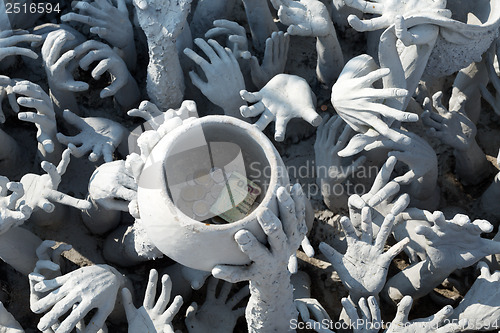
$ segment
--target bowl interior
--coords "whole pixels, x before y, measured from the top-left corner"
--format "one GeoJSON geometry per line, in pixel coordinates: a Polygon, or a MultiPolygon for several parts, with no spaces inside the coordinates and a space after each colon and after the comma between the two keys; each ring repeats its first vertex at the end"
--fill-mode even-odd
{"type": "MultiPolygon", "coordinates": [[[[195,220],[206,223],[224,223],[231,222],[218,217],[217,211],[228,211],[242,202],[248,188],[252,191],[254,202],[248,210],[246,215],[250,214],[264,199],[271,183],[271,164],[276,164],[269,159],[263,144],[258,142],[256,136],[236,125],[225,122],[202,122],[193,126],[176,137],[164,160],[163,167],[169,196],[177,208],[187,216],[195,220]],[[221,195],[222,192],[229,195],[221,195]]],[[[239,217],[242,213],[235,214],[231,214],[239,217]]]]}

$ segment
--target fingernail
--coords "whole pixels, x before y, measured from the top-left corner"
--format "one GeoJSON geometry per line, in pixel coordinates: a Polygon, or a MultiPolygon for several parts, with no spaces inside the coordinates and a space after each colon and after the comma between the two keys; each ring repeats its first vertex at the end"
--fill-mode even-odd
{"type": "Polygon", "coordinates": [[[283,201],[287,199],[286,192],[286,191],[284,187],[279,187],[281,188],[278,188],[277,192],[277,196],[278,200],[283,202],[283,201]]]}
{"type": "Polygon", "coordinates": [[[241,230],[236,234],[237,241],[239,244],[244,245],[250,243],[251,240],[249,236],[247,231],[241,230]]]}

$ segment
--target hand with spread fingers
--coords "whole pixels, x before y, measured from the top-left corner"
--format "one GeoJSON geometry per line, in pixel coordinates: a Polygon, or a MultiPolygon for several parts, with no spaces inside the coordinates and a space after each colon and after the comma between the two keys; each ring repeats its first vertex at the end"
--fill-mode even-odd
{"type": "Polygon", "coordinates": [[[94,265],[80,268],[67,274],[48,280],[42,275],[35,273],[30,274],[31,295],[30,306],[33,312],[39,314],[45,313],[38,323],[37,328],[42,331],[49,329],[56,325],[55,333],[61,333],[70,332],[93,309],[97,310],[85,328],[85,333],[96,332],[103,327],[107,318],[112,311],[119,291],[126,284],[126,278],[110,265],[94,265]],[[69,312],[69,314],[59,323],[59,319],[69,312]]]}
{"type": "Polygon", "coordinates": [[[393,215],[397,220],[399,215],[407,208],[410,203],[410,197],[407,193],[399,194],[401,188],[398,182],[398,177],[391,179],[391,176],[397,161],[396,157],[390,156],[380,169],[374,181],[372,186],[368,192],[362,195],[354,194],[349,197],[348,203],[350,219],[353,225],[357,230],[361,230],[361,212],[364,207],[368,207],[372,208],[373,235],[376,236],[386,216],[389,214],[393,215]]]}
{"type": "Polygon", "coordinates": [[[210,39],[216,38],[221,35],[228,35],[227,41],[228,40],[227,46],[231,49],[233,53],[236,58],[250,59],[251,54],[248,50],[248,43],[245,29],[241,25],[236,22],[223,19],[213,21],[214,28],[212,28],[205,33],[205,38],[210,39]]]}
{"type": "Polygon", "coordinates": [[[388,213],[374,241],[371,215],[369,207],[363,207],[361,215],[361,224],[362,232],[359,238],[350,220],[346,217],[342,217],[340,222],[346,235],[347,245],[347,252],[343,255],[327,244],[323,242],[320,245],[320,250],[332,264],[347,289],[355,301],[361,297],[376,296],[382,289],[386,280],[389,266],[393,258],[401,252],[409,241],[409,239],[404,239],[391,247],[388,251],[384,252],[385,244],[392,230],[394,223],[394,216],[388,213]]]}
{"type": "Polygon", "coordinates": [[[96,0],[91,2],[80,1],[76,1],[72,3],[73,10],[78,10],[79,13],[71,12],[61,16],[61,20],[65,22],[78,22],[90,26],[90,32],[97,35],[108,42],[114,47],[121,49],[125,52],[125,59],[128,64],[134,66],[136,57],[133,28],[129,18],[129,14],[125,0],[116,0],[116,6],[109,1],[105,0],[96,0]]]}
{"type": "Polygon", "coordinates": [[[149,275],[149,279],[143,302],[143,306],[138,309],[134,306],[131,293],[129,289],[123,288],[121,292],[122,297],[128,323],[128,333],[143,332],[174,333],[172,321],[182,305],[183,301],[182,297],[178,295],[174,298],[170,306],[167,308],[171,296],[172,282],[169,276],[165,274],[161,280],[161,293],[158,299],[155,303],[157,285],[158,281],[158,272],[153,268],[149,275]]]}
{"type": "Polygon", "coordinates": [[[37,129],[37,140],[41,146],[41,150],[44,157],[47,153],[51,153],[60,151],[60,146],[56,138],[57,129],[56,118],[52,102],[49,96],[40,86],[29,81],[17,81],[12,88],[12,92],[21,96],[17,98],[17,103],[21,106],[29,108],[35,108],[37,112],[26,112],[18,113],[18,118],[23,121],[35,123],[37,129]]]}
{"type": "Polygon", "coordinates": [[[240,91],[246,88],[243,76],[235,56],[229,48],[223,48],[219,43],[214,40],[208,40],[208,42],[198,38],[193,42],[208,56],[209,62],[189,48],[184,49],[184,54],[194,61],[202,69],[208,82],[203,81],[198,74],[193,71],[189,73],[192,83],[213,103],[223,109],[225,114],[236,117],[241,118],[239,114],[239,107],[244,104],[239,95],[240,91]]]}
{"type": "Polygon", "coordinates": [[[377,333],[382,326],[380,308],[375,297],[370,295],[368,298],[361,297],[358,302],[358,307],[356,307],[350,298],[342,298],[341,301],[342,305],[350,320],[353,326],[353,333],[377,333]]]}
{"type": "Polygon", "coordinates": [[[384,100],[403,98],[408,95],[408,91],[404,89],[394,88],[388,88],[378,89],[373,87],[373,83],[390,74],[390,68],[378,68],[373,58],[365,54],[356,57],[350,60],[345,66],[336,82],[332,87],[331,102],[338,114],[356,131],[360,133],[365,133],[371,129],[392,140],[397,143],[404,144],[409,144],[410,140],[406,136],[402,135],[390,127],[393,121],[411,122],[415,122],[419,119],[418,115],[408,112],[403,112],[383,104],[384,100]]]}
{"type": "Polygon", "coordinates": [[[448,319],[452,314],[454,312],[452,307],[448,305],[443,308],[438,312],[430,317],[409,321],[408,317],[413,301],[412,296],[405,296],[398,304],[396,316],[389,327],[385,332],[388,333],[455,333],[463,331],[467,324],[465,321],[459,322],[452,322],[448,319]]]}
{"type": "Polygon", "coordinates": [[[0,32],[0,61],[7,57],[12,56],[20,55],[25,56],[32,59],[36,59],[39,57],[35,52],[28,48],[17,46],[17,44],[24,43],[29,43],[36,42],[42,40],[42,37],[34,34],[29,34],[28,31],[22,30],[5,30],[0,32]]]}
{"type": "Polygon", "coordinates": [[[275,76],[284,72],[285,67],[288,57],[288,53],[290,41],[289,33],[285,33],[281,32],[273,32],[269,38],[267,38],[265,46],[264,57],[260,66],[256,57],[252,56],[250,60],[251,76],[253,82],[258,89],[260,89],[275,76]]]}
{"type": "Polygon", "coordinates": [[[20,201],[24,194],[23,184],[16,182],[11,182],[6,177],[0,176],[0,234],[3,234],[11,229],[24,223],[31,215],[32,209],[27,205],[20,201]],[[8,195],[9,190],[12,194],[8,195]]]}
{"type": "Polygon", "coordinates": [[[100,206],[109,210],[118,210],[127,212],[129,211],[128,207],[129,203],[137,197],[137,184],[131,172],[126,167],[125,161],[121,160],[108,162],[101,165],[94,171],[89,182],[89,194],[91,199],[100,206]]]}
{"type": "Polygon", "coordinates": [[[89,161],[96,162],[102,156],[105,162],[109,162],[113,161],[113,153],[120,144],[127,134],[127,130],[120,124],[105,118],[94,117],[82,118],[68,110],[64,110],[63,116],[66,121],[78,128],[81,132],[75,136],[71,137],[65,135],[61,133],[57,133],[57,137],[58,141],[70,147],[72,153],[75,157],[79,158],[90,152],[89,157],[89,161]]]}
{"type": "Polygon", "coordinates": [[[423,236],[427,239],[426,254],[433,266],[442,270],[451,272],[456,269],[467,267],[472,265],[487,255],[500,253],[500,243],[496,241],[487,239],[480,237],[481,233],[488,233],[493,230],[493,226],[486,220],[476,220],[472,222],[468,216],[461,214],[456,214],[452,220],[447,220],[442,212],[437,211],[432,214],[432,227],[425,226],[421,226],[416,229],[416,233],[423,236]]]}
{"type": "Polygon", "coordinates": [[[58,191],[57,189],[70,161],[70,157],[71,153],[70,149],[66,149],[62,154],[61,160],[57,167],[50,162],[44,161],[41,164],[42,169],[48,173],[43,175],[27,174],[21,178],[20,182],[26,190],[21,199],[24,203],[34,211],[40,209],[49,213],[53,211],[55,207],[53,202],[74,207],[81,210],[91,208],[91,203],[85,200],[78,199],[58,191]]]}
{"type": "Polygon", "coordinates": [[[313,101],[313,94],[307,82],[302,78],[298,76],[285,74],[278,74],[269,81],[260,91],[252,93],[244,89],[240,93],[242,98],[246,101],[254,104],[250,106],[240,106],[241,115],[245,117],[251,117],[260,116],[259,120],[254,124],[258,129],[262,131],[273,121],[275,121],[275,133],[274,137],[276,141],[284,141],[286,133],[286,127],[289,121],[294,118],[301,118],[314,126],[319,126],[321,122],[321,118],[316,112],[313,101]]]}
{"type": "Polygon", "coordinates": [[[239,307],[233,310],[243,299],[249,295],[249,289],[246,285],[238,291],[231,297],[229,297],[233,284],[229,282],[223,282],[218,296],[216,296],[216,290],[220,280],[212,277],[208,281],[206,297],[205,301],[199,309],[198,305],[195,301],[190,305],[186,311],[186,315],[185,322],[189,333],[202,333],[214,330],[221,333],[225,332],[229,333],[234,331],[238,318],[244,316],[245,312],[245,306],[239,307]]]}

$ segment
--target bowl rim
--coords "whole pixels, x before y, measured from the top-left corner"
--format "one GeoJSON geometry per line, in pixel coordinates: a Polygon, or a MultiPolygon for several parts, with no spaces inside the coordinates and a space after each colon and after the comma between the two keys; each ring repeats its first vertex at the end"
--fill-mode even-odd
{"type": "Polygon", "coordinates": [[[174,203],[166,188],[166,177],[165,172],[161,172],[159,182],[161,182],[160,191],[163,202],[172,212],[176,216],[179,223],[184,226],[188,226],[196,232],[215,231],[224,231],[234,229],[240,229],[249,223],[257,220],[257,216],[261,210],[265,209],[274,198],[276,189],[279,183],[279,165],[277,157],[277,151],[270,141],[257,127],[242,120],[233,117],[220,115],[211,115],[198,118],[189,118],[183,121],[183,124],[165,135],[155,146],[152,151],[146,162],[143,170],[146,168],[155,149],[161,144],[163,153],[161,161],[156,160],[156,163],[161,162],[162,168],[169,153],[175,146],[176,141],[186,133],[196,126],[201,126],[207,124],[212,124],[226,126],[232,126],[240,129],[259,146],[262,150],[271,170],[278,170],[277,172],[271,172],[268,187],[264,197],[256,209],[242,219],[234,222],[222,224],[210,224],[195,220],[183,213],[174,203]],[[160,144],[165,140],[169,142],[160,144]]]}

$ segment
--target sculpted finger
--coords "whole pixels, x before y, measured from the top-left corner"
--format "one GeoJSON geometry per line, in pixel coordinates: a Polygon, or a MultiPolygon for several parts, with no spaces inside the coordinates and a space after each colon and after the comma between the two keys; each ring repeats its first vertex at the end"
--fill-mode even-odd
{"type": "Polygon", "coordinates": [[[255,126],[261,131],[262,131],[273,121],[275,117],[273,113],[268,109],[266,108],[262,114],[261,115],[259,119],[254,125],[255,126]]]}
{"type": "Polygon", "coordinates": [[[240,250],[248,256],[250,260],[254,262],[260,260],[260,259],[269,255],[268,249],[256,239],[254,235],[250,232],[246,230],[242,229],[237,232],[234,237],[239,246],[240,250]]]}
{"type": "Polygon", "coordinates": [[[158,278],[158,274],[157,270],[151,268],[150,272],[147,286],[144,298],[143,305],[145,309],[153,309],[156,295],[156,291],[158,278]]]}
{"type": "Polygon", "coordinates": [[[47,194],[47,198],[52,201],[65,205],[69,206],[74,207],[81,210],[86,210],[90,209],[92,205],[89,201],[81,199],[77,199],[61,192],[53,190],[49,190],[47,194]]]}
{"type": "Polygon", "coordinates": [[[258,221],[264,232],[267,236],[272,252],[280,252],[285,248],[286,244],[286,237],[282,227],[282,223],[269,209],[265,209],[262,213],[257,216],[258,221]]]}
{"type": "Polygon", "coordinates": [[[252,276],[247,267],[243,266],[220,265],[216,265],[212,270],[212,275],[217,278],[233,283],[236,283],[249,280],[252,276]]]}

